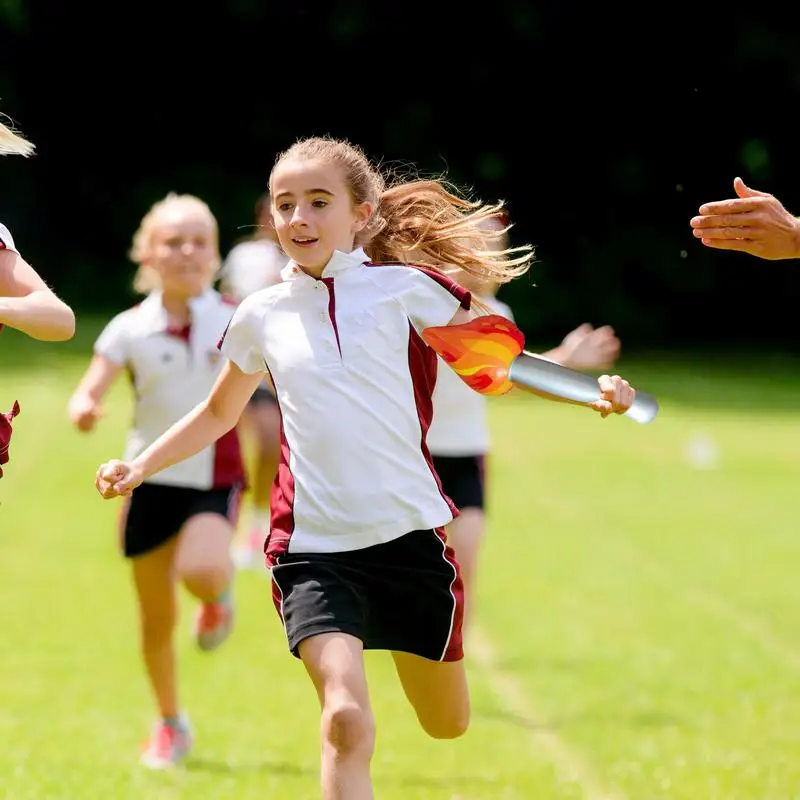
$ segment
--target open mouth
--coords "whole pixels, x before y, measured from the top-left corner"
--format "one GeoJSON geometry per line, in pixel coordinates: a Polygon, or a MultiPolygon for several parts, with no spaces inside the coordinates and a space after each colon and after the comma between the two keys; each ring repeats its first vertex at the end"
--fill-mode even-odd
{"type": "Polygon", "coordinates": [[[293,244],[302,247],[309,247],[314,245],[318,240],[317,238],[307,237],[293,237],[292,240],[293,244]]]}

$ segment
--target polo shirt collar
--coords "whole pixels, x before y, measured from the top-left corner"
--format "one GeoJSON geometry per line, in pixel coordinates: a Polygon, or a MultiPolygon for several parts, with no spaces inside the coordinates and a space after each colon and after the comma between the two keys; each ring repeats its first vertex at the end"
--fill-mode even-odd
{"type": "MultiPolygon", "coordinates": [[[[149,294],[142,302],[139,307],[139,320],[145,322],[148,328],[155,330],[167,330],[170,326],[167,312],[163,305],[163,293],[158,290],[149,294]]],[[[188,303],[193,321],[197,321],[214,303],[216,294],[212,288],[208,288],[202,294],[190,299],[188,303]]]]}
{"type": "MultiPolygon", "coordinates": [[[[322,274],[323,278],[334,277],[370,261],[363,248],[359,247],[347,254],[335,249],[322,274]]],[[[294,261],[290,261],[281,272],[281,277],[286,280],[314,281],[316,279],[304,272],[294,261]]]]}

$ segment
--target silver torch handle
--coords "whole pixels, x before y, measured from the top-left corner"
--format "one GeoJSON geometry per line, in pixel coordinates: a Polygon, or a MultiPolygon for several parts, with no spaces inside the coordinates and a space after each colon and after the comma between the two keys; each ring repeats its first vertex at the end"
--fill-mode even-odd
{"type": "MultiPolygon", "coordinates": [[[[589,404],[600,399],[600,394],[596,378],[524,351],[512,362],[509,372],[509,380],[513,383],[558,397],[580,403],[589,404]]],[[[655,418],[659,410],[658,402],[653,395],[637,389],[633,405],[624,415],[641,424],[647,424],[655,418]]]]}

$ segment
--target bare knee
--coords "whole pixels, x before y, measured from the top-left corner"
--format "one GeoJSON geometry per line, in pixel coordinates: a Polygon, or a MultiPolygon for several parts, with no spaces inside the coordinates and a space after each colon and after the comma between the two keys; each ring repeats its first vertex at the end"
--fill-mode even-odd
{"type": "Polygon", "coordinates": [[[182,569],[180,577],[188,585],[192,587],[206,587],[211,590],[217,590],[221,593],[226,587],[230,579],[230,570],[226,564],[191,564],[182,569]]]}
{"type": "Polygon", "coordinates": [[[467,732],[470,722],[470,713],[469,708],[457,710],[449,714],[436,714],[427,718],[419,717],[420,724],[425,732],[432,738],[442,740],[455,739],[461,737],[467,732]]]}
{"type": "Polygon", "coordinates": [[[334,700],[326,704],[323,710],[322,729],[322,734],[324,742],[331,746],[339,755],[344,756],[358,753],[364,755],[371,756],[375,742],[375,726],[372,714],[369,710],[361,708],[358,704],[351,700],[338,701],[334,700]]]}

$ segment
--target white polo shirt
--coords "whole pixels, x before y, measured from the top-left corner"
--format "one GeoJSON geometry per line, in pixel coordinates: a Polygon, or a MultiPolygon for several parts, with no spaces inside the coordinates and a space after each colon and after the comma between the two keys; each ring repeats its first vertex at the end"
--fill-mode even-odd
{"type": "MultiPolygon", "coordinates": [[[[171,330],[160,292],[153,292],[140,304],[115,316],[96,340],[94,352],[129,370],[135,394],[134,417],[125,452],[125,461],[134,458],[176,422],[207,398],[224,364],[216,346],[235,309],[215,291],[210,289],[190,302],[191,326],[181,330],[171,330]]],[[[227,488],[243,483],[244,475],[239,441],[235,429],[205,450],[152,476],[147,483],[202,489],[227,488]]]]}
{"type": "MultiPolygon", "coordinates": [[[[10,232],[6,226],[0,223],[0,250],[5,249],[12,251],[17,252],[10,232]]],[[[0,323],[0,331],[2,331],[5,326],[0,323]]]]}
{"type": "Polygon", "coordinates": [[[469,308],[470,293],[439,274],[403,265],[373,265],[360,247],[349,254],[335,252],[318,281],[289,261],[282,283],[251,295],[240,304],[220,344],[222,352],[248,374],[269,368],[282,415],[282,458],[271,502],[272,522],[267,554],[348,551],[386,542],[412,531],[446,525],[457,512],[443,492],[432,466],[425,438],[431,417],[438,356],[420,339],[423,328],[448,324],[460,306],[469,308]]]}
{"type": "MultiPolygon", "coordinates": [[[[427,439],[430,452],[435,456],[459,457],[484,455],[490,450],[490,434],[488,420],[487,397],[473,390],[452,370],[442,363],[433,397],[434,416],[427,439]]],[[[495,313],[513,321],[513,313],[508,305],[491,296],[480,299],[495,313]]]]}
{"type": "Polygon", "coordinates": [[[281,281],[281,271],[286,265],[288,260],[275,243],[268,239],[259,239],[239,243],[232,248],[225,260],[220,271],[221,289],[238,301],[261,289],[266,288],[281,281]]]}
{"type": "Polygon", "coordinates": [[[13,239],[7,227],[0,222],[0,249],[8,249],[17,252],[13,239]]]}

